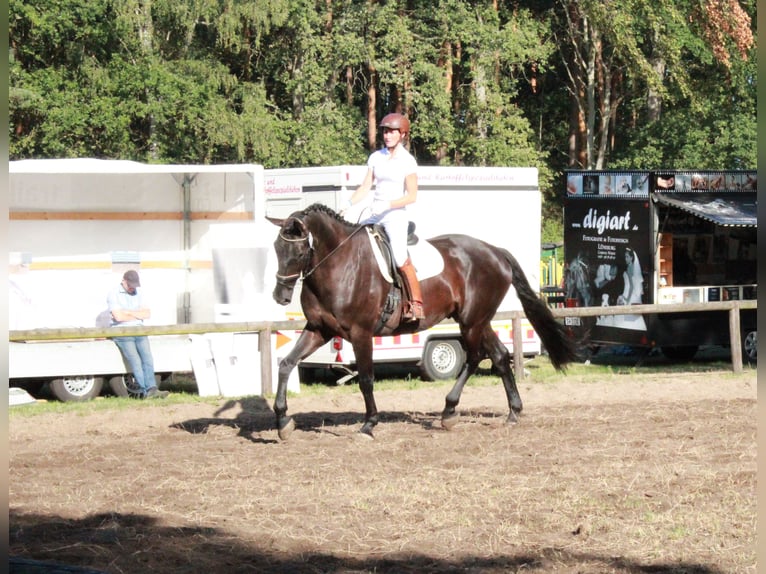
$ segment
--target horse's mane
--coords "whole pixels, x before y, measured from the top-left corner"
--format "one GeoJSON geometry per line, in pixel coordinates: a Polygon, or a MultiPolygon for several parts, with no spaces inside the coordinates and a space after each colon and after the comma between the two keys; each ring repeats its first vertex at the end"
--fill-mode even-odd
{"type": "Polygon", "coordinates": [[[354,225],[345,219],[339,214],[335,211],[327,206],[323,204],[318,203],[314,203],[303,210],[304,215],[308,215],[312,213],[320,213],[326,215],[343,224],[348,227],[354,227],[354,225]]]}

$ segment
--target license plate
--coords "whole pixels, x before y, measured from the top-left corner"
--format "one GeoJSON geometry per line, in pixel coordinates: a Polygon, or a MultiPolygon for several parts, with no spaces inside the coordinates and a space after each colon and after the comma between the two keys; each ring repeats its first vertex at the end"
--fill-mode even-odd
{"type": "Polygon", "coordinates": [[[565,325],[570,326],[581,326],[581,318],[579,317],[565,317],[565,325]]]}

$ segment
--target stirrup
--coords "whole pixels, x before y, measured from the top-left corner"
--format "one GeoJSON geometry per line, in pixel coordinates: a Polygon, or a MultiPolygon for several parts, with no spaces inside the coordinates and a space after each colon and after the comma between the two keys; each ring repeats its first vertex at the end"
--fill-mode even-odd
{"type": "Polygon", "coordinates": [[[415,321],[422,320],[425,318],[423,310],[422,303],[418,301],[410,301],[407,306],[402,318],[406,321],[415,321]]]}

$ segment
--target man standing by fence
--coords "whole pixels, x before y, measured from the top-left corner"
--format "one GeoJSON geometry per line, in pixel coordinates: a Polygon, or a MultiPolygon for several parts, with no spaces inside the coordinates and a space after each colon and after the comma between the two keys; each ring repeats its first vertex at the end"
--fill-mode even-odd
{"type": "MultiPolygon", "coordinates": [[[[140,288],[140,279],[138,273],[134,270],[129,270],[124,274],[120,285],[109,293],[107,299],[108,308],[111,314],[111,326],[136,326],[143,325],[143,321],[151,317],[151,311],[144,303],[140,288]]],[[[141,390],[141,398],[165,398],[169,393],[165,391],[159,391],[156,385],[153,358],[147,336],[124,336],[112,338],[120,350],[141,390]]]]}

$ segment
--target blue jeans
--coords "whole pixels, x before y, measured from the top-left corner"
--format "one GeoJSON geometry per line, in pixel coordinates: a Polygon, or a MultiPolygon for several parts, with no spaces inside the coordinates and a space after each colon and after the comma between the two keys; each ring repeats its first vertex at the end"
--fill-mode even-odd
{"type": "Polygon", "coordinates": [[[136,336],[134,337],[114,337],[113,340],[120,350],[128,365],[137,383],[145,394],[151,388],[156,386],[153,359],[150,347],[148,336],[136,336]]]}

